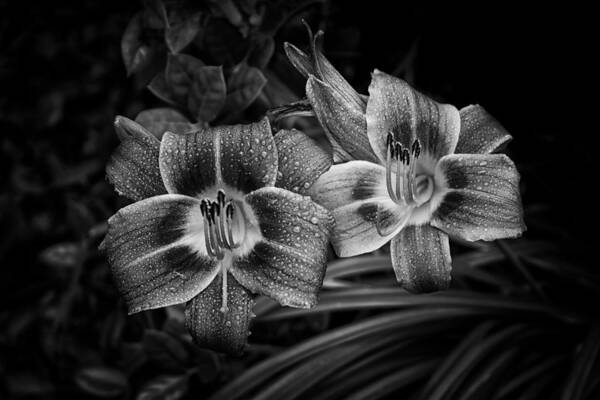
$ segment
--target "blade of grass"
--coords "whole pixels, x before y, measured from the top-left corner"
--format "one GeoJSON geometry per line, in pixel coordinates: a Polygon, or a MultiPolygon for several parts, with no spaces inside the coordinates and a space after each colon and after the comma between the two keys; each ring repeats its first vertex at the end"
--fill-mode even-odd
{"type": "Polygon", "coordinates": [[[500,380],[505,371],[511,364],[518,355],[522,348],[512,348],[493,356],[490,361],[480,369],[468,385],[467,384],[458,398],[466,400],[471,399],[487,399],[490,397],[489,393],[492,389],[492,385],[500,380]]]}
{"type": "Polygon", "coordinates": [[[286,350],[281,353],[259,363],[246,371],[212,396],[211,400],[224,399],[235,399],[261,385],[286,368],[304,359],[311,357],[332,346],[338,346],[356,339],[367,337],[391,331],[397,332],[398,340],[414,337],[422,331],[428,331],[439,329],[438,323],[446,324],[450,320],[454,326],[463,318],[469,318],[479,314],[471,310],[459,308],[445,308],[443,309],[411,310],[384,314],[373,317],[332,330],[303,342],[286,350]]]}
{"type": "Polygon", "coordinates": [[[562,396],[562,400],[582,400],[586,389],[589,384],[588,380],[594,365],[597,361],[597,357],[600,347],[600,324],[595,324],[590,330],[578,353],[572,368],[571,373],[567,379],[562,396]]]}
{"type": "Polygon", "coordinates": [[[529,272],[528,268],[524,265],[520,259],[518,254],[508,245],[506,241],[502,240],[497,240],[496,242],[501,251],[505,254],[507,258],[510,262],[523,276],[529,285],[542,301],[549,304],[549,299],[533,277],[529,272]]]}
{"type": "Polygon", "coordinates": [[[505,383],[497,392],[494,396],[492,400],[500,400],[506,398],[514,398],[516,391],[530,381],[535,380],[541,376],[549,374],[549,371],[557,368],[565,359],[565,355],[559,355],[541,361],[537,361],[535,365],[531,368],[526,368],[513,379],[505,383]]]}
{"type": "Polygon", "coordinates": [[[367,400],[383,398],[410,384],[424,378],[431,373],[439,360],[425,360],[387,375],[362,389],[351,396],[347,397],[347,400],[367,400]]]}
{"type": "Polygon", "coordinates": [[[253,400],[258,400],[284,398],[291,400],[297,398],[312,387],[328,377],[338,369],[362,357],[366,354],[371,353],[382,347],[386,348],[396,340],[394,335],[389,334],[382,337],[374,337],[367,340],[356,341],[340,347],[334,347],[315,357],[310,358],[271,382],[261,391],[257,394],[253,396],[253,400]]]}
{"type": "Polygon", "coordinates": [[[422,397],[431,400],[440,400],[446,398],[453,398],[454,393],[468,372],[477,366],[480,361],[499,345],[506,341],[515,337],[515,335],[523,333],[524,327],[520,325],[510,326],[492,334],[489,334],[493,326],[491,323],[484,323],[477,328],[459,344],[459,345],[450,355],[444,363],[439,367],[423,389],[422,397]]]}
{"type": "Polygon", "coordinates": [[[569,311],[527,300],[514,299],[504,296],[476,293],[464,291],[448,291],[416,296],[392,289],[361,288],[357,289],[342,290],[323,294],[318,305],[311,309],[278,309],[262,317],[261,321],[273,321],[288,318],[295,318],[316,313],[354,310],[361,309],[377,309],[419,307],[462,307],[470,309],[476,309],[483,313],[508,316],[512,318],[519,316],[551,318],[566,323],[580,323],[583,318],[569,311]]]}

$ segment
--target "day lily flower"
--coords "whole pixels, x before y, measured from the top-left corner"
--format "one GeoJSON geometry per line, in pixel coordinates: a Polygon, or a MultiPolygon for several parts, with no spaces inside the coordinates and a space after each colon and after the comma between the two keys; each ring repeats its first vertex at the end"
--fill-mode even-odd
{"type": "Polygon", "coordinates": [[[297,69],[307,77],[307,96],[334,149],[336,160],[348,162],[335,165],[318,179],[311,190],[311,197],[333,212],[336,224],[332,237],[332,245],[340,257],[348,257],[373,251],[390,242],[392,263],[398,282],[410,291],[423,292],[447,288],[450,283],[451,261],[448,235],[470,241],[517,237],[525,230],[519,188],[519,175],[513,163],[506,155],[496,154],[511,138],[501,125],[480,106],[474,105],[458,110],[452,105],[438,103],[410,87],[406,82],[377,70],[373,74],[368,98],[357,93],[322,55],[313,38],[310,56],[287,44],[288,56],[297,69]]]}
{"type": "MultiPolygon", "coordinates": [[[[186,303],[186,324],[197,344],[232,353],[240,353],[246,344],[254,294],[264,294],[287,306],[305,308],[315,306],[325,271],[327,245],[333,223],[330,213],[307,197],[284,188],[290,182],[308,188],[316,178],[301,178],[293,168],[284,163],[278,179],[278,153],[268,120],[246,125],[207,127],[187,133],[165,132],[160,140],[140,124],[118,116],[116,124],[123,140],[110,162],[107,170],[118,191],[138,201],[118,211],[109,221],[108,233],[101,246],[106,251],[115,282],[131,313],[178,304],[186,303]],[[273,187],[278,180],[283,187],[273,187]]],[[[289,138],[301,137],[297,130],[289,138]]]]}

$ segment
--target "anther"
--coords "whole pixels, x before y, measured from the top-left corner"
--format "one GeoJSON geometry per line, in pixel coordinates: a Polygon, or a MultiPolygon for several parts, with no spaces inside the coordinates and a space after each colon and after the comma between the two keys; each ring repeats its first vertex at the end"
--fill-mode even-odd
{"type": "Polygon", "coordinates": [[[225,196],[226,198],[225,192],[221,189],[219,189],[217,193],[217,200],[219,205],[222,206],[225,204],[225,196]]]}
{"type": "Polygon", "coordinates": [[[405,165],[409,165],[410,163],[410,154],[408,150],[406,149],[402,149],[403,157],[405,165]]]}
{"type": "Polygon", "coordinates": [[[393,141],[394,143],[394,138],[392,132],[388,132],[386,144],[386,149],[387,147],[388,151],[393,151],[392,147],[393,141]]]}

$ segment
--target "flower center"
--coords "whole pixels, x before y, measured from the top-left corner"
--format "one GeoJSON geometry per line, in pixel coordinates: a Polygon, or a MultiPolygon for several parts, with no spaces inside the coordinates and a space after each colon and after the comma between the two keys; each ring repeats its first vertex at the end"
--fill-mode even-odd
{"type": "Polygon", "coordinates": [[[244,243],[246,236],[246,217],[243,205],[239,200],[228,198],[223,190],[219,188],[215,201],[207,198],[203,199],[200,204],[200,209],[203,220],[205,247],[208,255],[219,261],[221,266],[222,284],[222,305],[221,310],[224,314],[228,311],[227,300],[227,268],[229,261],[224,259],[226,253],[238,248],[244,243]]]}
{"type": "Polygon", "coordinates": [[[386,183],[389,196],[396,204],[403,206],[417,207],[427,202],[433,196],[434,183],[432,177],[427,174],[417,174],[417,161],[421,153],[421,146],[418,140],[415,140],[410,148],[404,146],[394,138],[394,135],[390,132],[387,137],[386,183]]]}

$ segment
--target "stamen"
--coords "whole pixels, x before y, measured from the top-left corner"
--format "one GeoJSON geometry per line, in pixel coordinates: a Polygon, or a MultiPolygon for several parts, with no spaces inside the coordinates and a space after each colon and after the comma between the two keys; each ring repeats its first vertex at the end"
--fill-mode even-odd
{"type": "Polygon", "coordinates": [[[220,207],[222,207],[225,203],[225,192],[221,189],[219,189],[217,193],[217,201],[220,207]]]}
{"type": "Polygon", "coordinates": [[[393,189],[391,184],[392,174],[391,170],[392,166],[392,161],[394,158],[394,148],[392,140],[394,140],[390,132],[388,135],[388,147],[386,163],[386,184],[388,193],[393,202],[398,203],[398,199],[393,189]]]}
{"type": "Polygon", "coordinates": [[[223,246],[221,246],[218,240],[218,227],[216,223],[212,223],[211,225],[210,223],[211,242],[213,243],[213,249],[217,259],[220,260],[224,258],[223,246]]]}
{"type": "Polygon", "coordinates": [[[416,138],[408,148],[404,146],[394,138],[393,132],[389,132],[386,139],[387,152],[386,163],[386,184],[389,196],[397,204],[407,206],[413,206],[423,204],[419,201],[424,197],[419,195],[419,189],[417,184],[416,169],[417,165],[416,161],[419,157],[421,152],[421,144],[416,138]],[[394,161],[396,162],[395,171],[395,184],[392,184],[392,170],[394,161]]]}
{"type": "Polygon", "coordinates": [[[414,176],[412,172],[415,164],[417,163],[413,162],[411,164],[410,156],[408,149],[403,150],[405,162],[405,175],[403,180],[402,191],[405,203],[410,205],[414,204],[414,198],[410,189],[411,186],[414,180],[414,176]]]}
{"type": "Polygon", "coordinates": [[[221,233],[220,227],[221,219],[222,219],[221,212],[221,206],[217,203],[221,201],[218,197],[218,202],[213,202],[211,205],[211,215],[214,215],[215,233],[217,242],[220,247],[226,247],[225,239],[221,233]]]}
{"type": "Polygon", "coordinates": [[[204,221],[204,230],[205,246],[208,254],[212,257],[217,257],[216,251],[214,250],[211,235],[211,229],[210,224],[211,226],[210,218],[209,216],[205,216],[204,221]]]}
{"type": "Polygon", "coordinates": [[[238,221],[240,221],[241,226],[240,229],[242,236],[236,242],[233,235],[233,223],[234,207],[234,203],[230,201],[226,207],[229,210],[225,212],[231,216],[228,218],[227,229],[227,235],[232,249],[239,247],[245,238],[246,232],[246,216],[242,205],[238,203],[235,208],[239,210],[240,214],[238,221]]]}
{"type": "Polygon", "coordinates": [[[395,151],[397,156],[396,171],[396,183],[395,187],[396,195],[395,195],[399,202],[397,203],[400,204],[405,203],[405,199],[402,191],[402,187],[404,175],[404,152],[400,143],[395,143],[395,151]]]}

